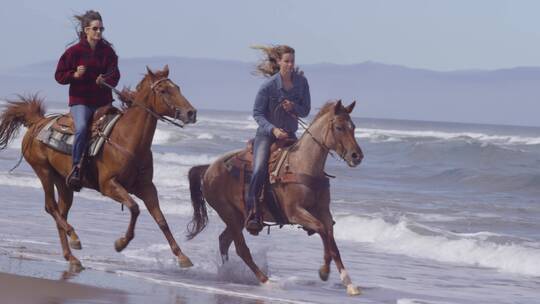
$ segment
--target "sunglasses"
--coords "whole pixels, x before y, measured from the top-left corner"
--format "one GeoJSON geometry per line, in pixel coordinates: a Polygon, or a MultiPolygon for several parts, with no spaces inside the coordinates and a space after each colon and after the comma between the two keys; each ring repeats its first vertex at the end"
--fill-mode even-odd
{"type": "Polygon", "coordinates": [[[97,32],[99,30],[101,32],[102,32],[106,29],[103,27],[91,27],[90,29],[95,32],[97,32]]]}

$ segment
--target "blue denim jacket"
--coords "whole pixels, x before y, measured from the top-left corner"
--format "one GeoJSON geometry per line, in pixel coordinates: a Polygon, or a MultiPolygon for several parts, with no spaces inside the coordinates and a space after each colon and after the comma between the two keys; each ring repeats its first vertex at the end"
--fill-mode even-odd
{"type": "Polygon", "coordinates": [[[279,105],[285,98],[294,103],[294,113],[300,117],[305,117],[310,113],[311,104],[309,86],[306,78],[301,74],[297,73],[293,73],[292,78],[293,86],[288,92],[283,88],[280,73],[277,73],[262,84],[256,96],[253,111],[253,116],[258,125],[257,134],[273,137],[272,130],[275,127],[283,129],[293,137],[298,127],[298,122],[279,105]]]}

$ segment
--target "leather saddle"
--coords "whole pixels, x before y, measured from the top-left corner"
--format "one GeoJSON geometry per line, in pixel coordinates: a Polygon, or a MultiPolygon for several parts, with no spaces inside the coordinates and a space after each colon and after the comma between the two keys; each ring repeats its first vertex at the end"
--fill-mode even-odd
{"type": "MultiPolygon", "coordinates": [[[[247,184],[249,184],[253,170],[253,140],[249,140],[247,144],[246,148],[236,153],[225,161],[225,167],[232,176],[243,181],[241,188],[242,188],[242,201],[246,207],[245,197],[247,189],[247,184]]],[[[262,202],[265,205],[277,224],[282,225],[289,223],[274,194],[272,188],[268,183],[263,189],[262,202]]],[[[279,140],[273,143],[270,148],[270,155],[268,163],[269,169],[268,167],[270,173],[278,167],[285,157],[284,153],[296,142],[296,139],[285,139],[283,140],[279,140]]]]}
{"type": "MultiPolygon", "coordinates": [[[[246,148],[236,153],[224,162],[227,169],[233,176],[238,177],[240,176],[240,170],[245,170],[245,182],[249,183],[250,178],[253,171],[253,146],[254,140],[252,139],[248,141],[246,148]]],[[[296,141],[296,139],[285,139],[283,140],[279,140],[273,143],[270,148],[270,155],[268,163],[269,173],[274,169],[284,150],[293,145],[296,141]]]]}
{"type": "MultiPolygon", "coordinates": [[[[111,105],[107,105],[97,109],[94,113],[89,130],[92,137],[96,136],[108,121],[108,117],[113,116],[122,112],[117,108],[111,105]]],[[[52,124],[51,128],[56,131],[64,134],[71,135],[75,135],[75,129],[71,113],[68,113],[61,116],[52,124]]]]}

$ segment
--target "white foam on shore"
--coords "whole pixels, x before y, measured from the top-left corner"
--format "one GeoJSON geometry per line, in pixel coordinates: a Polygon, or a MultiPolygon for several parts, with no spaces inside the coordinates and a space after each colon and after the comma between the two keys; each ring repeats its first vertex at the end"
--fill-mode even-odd
{"type": "Polygon", "coordinates": [[[214,139],[214,135],[209,133],[202,133],[198,135],[197,134],[197,139],[214,139]]]}
{"type": "Polygon", "coordinates": [[[150,277],[150,274],[146,275],[144,273],[127,271],[117,271],[118,274],[137,278],[164,285],[175,286],[212,294],[219,294],[234,297],[238,297],[247,299],[260,300],[271,303],[284,303],[303,304],[312,303],[302,301],[279,298],[260,295],[244,292],[235,291],[228,289],[221,288],[204,285],[198,285],[198,284],[167,280],[150,277]]]}
{"type": "Polygon", "coordinates": [[[455,238],[444,236],[421,235],[409,229],[407,221],[403,220],[394,225],[379,218],[368,218],[349,215],[338,219],[335,228],[335,236],[339,239],[368,243],[377,249],[392,253],[430,259],[443,262],[458,263],[474,266],[494,268],[503,272],[534,276],[540,276],[540,249],[516,244],[500,244],[454,234],[455,238]]]}
{"type": "Polygon", "coordinates": [[[471,132],[454,132],[432,131],[399,130],[387,129],[380,129],[358,128],[355,132],[356,137],[368,139],[377,142],[386,142],[401,141],[413,138],[417,138],[441,140],[453,140],[476,141],[492,144],[501,145],[540,145],[540,137],[529,137],[514,135],[491,135],[483,133],[471,132]]]}
{"type": "Polygon", "coordinates": [[[42,186],[40,180],[35,176],[24,176],[13,174],[5,173],[1,172],[3,173],[0,173],[0,185],[7,186],[25,187],[34,188],[42,188],[42,186]]]}
{"type": "Polygon", "coordinates": [[[247,116],[245,120],[238,120],[222,118],[208,117],[203,116],[198,118],[199,122],[213,126],[224,127],[236,129],[243,129],[241,130],[250,129],[257,129],[258,126],[252,116],[247,116]]]}
{"type": "Polygon", "coordinates": [[[154,161],[156,163],[170,163],[188,166],[194,166],[199,165],[208,164],[214,161],[219,156],[215,155],[202,154],[198,155],[184,155],[173,153],[153,153],[154,161]]]}

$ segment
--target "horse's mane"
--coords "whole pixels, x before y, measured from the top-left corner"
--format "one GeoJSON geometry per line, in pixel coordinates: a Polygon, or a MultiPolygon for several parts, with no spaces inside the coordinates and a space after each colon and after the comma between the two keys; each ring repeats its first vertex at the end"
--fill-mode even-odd
{"type": "MultiPolygon", "coordinates": [[[[130,87],[124,87],[121,92],[119,96],[120,101],[123,103],[123,107],[127,108],[131,107],[132,103],[131,101],[135,99],[137,95],[143,93],[145,86],[145,84],[151,82],[150,75],[146,73],[133,91],[130,87]]],[[[166,76],[165,72],[159,71],[154,73],[155,76],[159,78],[166,76]]],[[[146,87],[150,89],[150,84],[146,87]]]]}
{"type": "Polygon", "coordinates": [[[318,118],[319,118],[333,109],[333,108],[337,102],[337,100],[329,100],[331,101],[327,101],[321,108],[312,121],[313,124],[318,118]]]}

